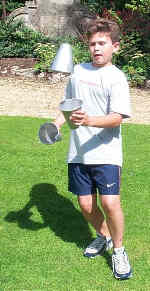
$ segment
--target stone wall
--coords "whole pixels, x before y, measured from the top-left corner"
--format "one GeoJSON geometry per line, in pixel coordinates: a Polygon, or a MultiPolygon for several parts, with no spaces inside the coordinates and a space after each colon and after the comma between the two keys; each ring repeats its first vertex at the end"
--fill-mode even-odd
{"type": "Polygon", "coordinates": [[[71,18],[68,14],[68,9],[73,7],[74,5],[79,4],[80,4],[80,0],[45,0],[34,0],[30,1],[26,1],[25,6],[25,7],[20,8],[13,11],[9,16],[15,20],[19,20],[22,19],[26,25],[32,28],[33,29],[43,32],[47,35],[54,36],[67,35],[72,34],[74,33],[73,29],[71,25],[71,18]]]}

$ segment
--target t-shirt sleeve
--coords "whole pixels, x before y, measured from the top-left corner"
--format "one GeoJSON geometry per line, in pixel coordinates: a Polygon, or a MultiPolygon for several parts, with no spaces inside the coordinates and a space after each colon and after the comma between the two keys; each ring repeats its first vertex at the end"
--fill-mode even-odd
{"type": "Polygon", "coordinates": [[[118,81],[112,83],[110,91],[110,100],[109,113],[116,112],[114,113],[119,113],[123,115],[123,118],[127,118],[131,117],[131,104],[130,99],[129,86],[125,76],[122,73],[122,75],[118,81]]]}

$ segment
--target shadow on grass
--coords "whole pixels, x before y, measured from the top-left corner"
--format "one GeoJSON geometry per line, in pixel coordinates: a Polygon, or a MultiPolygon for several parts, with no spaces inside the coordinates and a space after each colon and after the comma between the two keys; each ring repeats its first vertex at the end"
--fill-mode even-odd
{"type": "Polygon", "coordinates": [[[13,223],[18,223],[19,228],[28,229],[34,231],[38,230],[42,228],[49,227],[55,232],[56,236],[60,236],[62,240],[69,242],[74,242],[80,247],[85,247],[91,240],[91,235],[90,230],[87,223],[83,218],[82,214],[76,209],[70,200],[65,197],[61,196],[57,191],[57,189],[54,185],[46,183],[41,183],[33,186],[29,194],[30,198],[29,202],[24,206],[24,208],[18,211],[13,211],[9,212],[5,218],[6,221],[13,223]],[[34,221],[32,218],[32,213],[31,209],[35,206],[42,217],[43,223],[34,221]]]}
{"type": "Polygon", "coordinates": [[[104,257],[109,268],[112,270],[112,255],[107,251],[106,251],[101,255],[104,257]]]}

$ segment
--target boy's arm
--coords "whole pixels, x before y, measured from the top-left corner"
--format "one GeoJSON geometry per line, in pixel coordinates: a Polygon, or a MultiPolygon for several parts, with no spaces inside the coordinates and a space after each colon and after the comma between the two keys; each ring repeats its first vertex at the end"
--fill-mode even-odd
{"type": "Polygon", "coordinates": [[[90,116],[85,113],[85,112],[80,111],[77,111],[73,112],[70,118],[72,122],[76,125],[89,126],[93,127],[106,128],[111,128],[119,126],[121,123],[123,118],[121,114],[117,113],[111,113],[104,116],[90,116]]]}
{"type": "Polygon", "coordinates": [[[65,122],[66,121],[62,112],[60,111],[53,123],[55,124],[58,129],[62,128],[61,127],[65,122]]]}

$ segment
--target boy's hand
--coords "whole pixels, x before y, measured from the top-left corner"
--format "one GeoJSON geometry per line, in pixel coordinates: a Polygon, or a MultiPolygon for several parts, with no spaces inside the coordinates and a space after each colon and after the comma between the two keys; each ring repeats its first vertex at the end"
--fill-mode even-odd
{"type": "Polygon", "coordinates": [[[75,110],[77,111],[73,111],[70,117],[70,119],[72,122],[74,124],[80,126],[78,125],[88,126],[89,120],[89,116],[84,112],[80,110],[75,110]]]}
{"type": "Polygon", "coordinates": [[[65,119],[63,114],[62,113],[61,111],[53,122],[59,130],[64,123],[65,123],[65,119]]]}
{"type": "Polygon", "coordinates": [[[111,128],[116,127],[120,125],[122,121],[122,114],[118,113],[112,113],[102,116],[90,116],[86,114],[87,113],[80,110],[75,110],[77,111],[73,111],[70,117],[70,119],[72,122],[74,124],[78,126],[80,125],[84,126],[88,126],[100,128],[111,128]]]}

